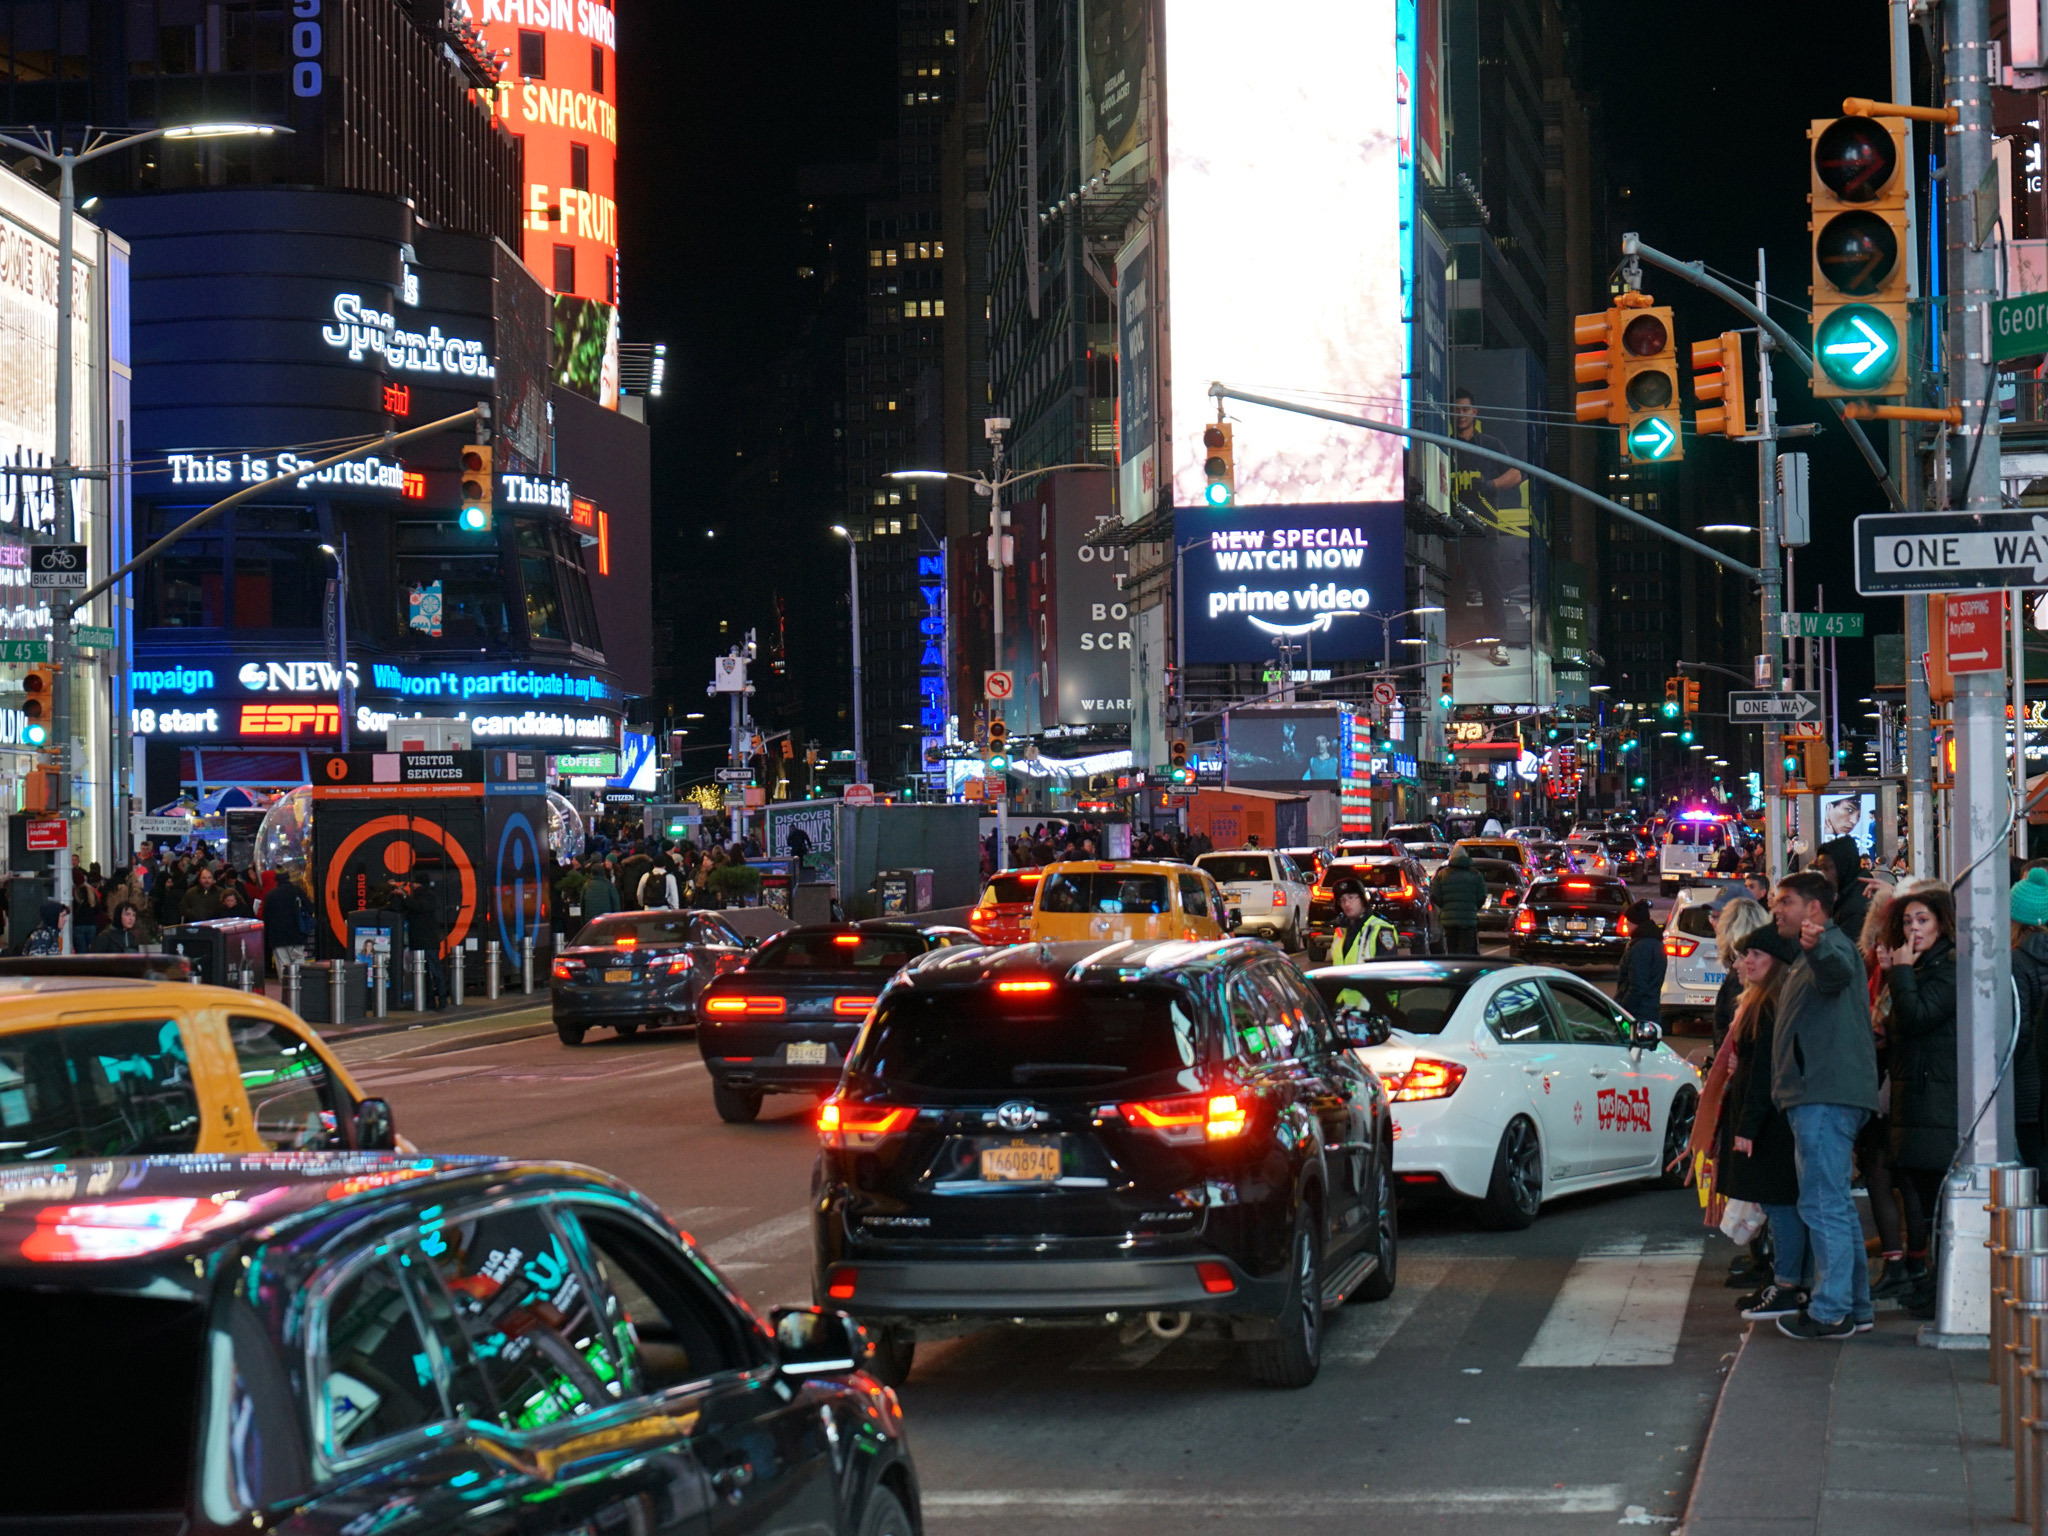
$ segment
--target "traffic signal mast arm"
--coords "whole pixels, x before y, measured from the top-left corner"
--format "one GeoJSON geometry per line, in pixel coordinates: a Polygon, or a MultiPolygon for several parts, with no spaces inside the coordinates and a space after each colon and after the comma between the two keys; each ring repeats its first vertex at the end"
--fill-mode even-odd
{"type": "Polygon", "coordinates": [[[1461,439],[1299,403],[1244,392],[1218,381],[1211,384],[1208,391],[1213,397],[1297,413],[1439,446],[1457,454],[1508,465],[1610,514],[1641,527],[1751,581],[1761,583],[1761,571],[1615,501],[1591,491],[1562,476],[1527,461],[1461,439]]]}

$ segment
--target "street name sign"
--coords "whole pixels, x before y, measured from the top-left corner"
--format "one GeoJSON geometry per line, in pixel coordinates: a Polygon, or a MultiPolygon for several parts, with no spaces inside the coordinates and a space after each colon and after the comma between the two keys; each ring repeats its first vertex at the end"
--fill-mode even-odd
{"type": "Polygon", "coordinates": [[[1976,513],[1866,514],[1855,519],[1855,585],[1860,595],[1871,596],[1950,591],[1972,591],[2048,586],[2048,516],[2024,510],[1976,513]]]}
{"type": "Polygon", "coordinates": [[[0,663],[23,664],[45,664],[49,661],[50,643],[46,640],[0,640],[0,663]]]}
{"type": "Polygon", "coordinates": [[[1824,712],[1819,692],[1749,692],[1731,691],[1728,695],[1729,719],[1735,723],[1769,723],[1782,721],[1797,722],[1817,718],[1824,712]]]}
{"type": "Polygon", "coordinates": [[[54,544],[30,546],[30,585],[34,588],[74,589],[83,590],[90,585],[89,569],[86,548],[83,544],[54,544]]]}
{"type": "Polygon", "coordinates": [[[73,630],[74,642],[83,649],[110,650],[115,647],[116,641],[114,630],[108,626],[76,625],[73,630]]]}
{"type": "Polygon", "coordinates": [[[1781,635],[1791,638],[1863,638],[1865,634],[1865,614],[1851,613],[1781,613],[1781,635]]]}
{"type": "Polygon", "coordinates": [[[1996,362],[2048,352],[2048,294],[2037,293],[1993,301],[1992,310],[1993,352],[1996,362]]]}

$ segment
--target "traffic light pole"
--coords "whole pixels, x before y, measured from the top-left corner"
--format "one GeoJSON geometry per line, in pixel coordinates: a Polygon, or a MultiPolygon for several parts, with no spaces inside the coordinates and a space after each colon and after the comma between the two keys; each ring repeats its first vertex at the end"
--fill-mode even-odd
{"type": "MultiPolygon", "coordinates": [[[[1776,423],[1771,363],[1775,340],[1768,328],[1758,330],[1759,352],[1757,426],[1760,563],[1764,574],[1761,584],[1761,628],[1756,687],[1775,692],[1781,681],[1781,646],[1779,616],[1782,611],[1780,529],[1776,465],[1776,423]]],[[[1773,879],[1786,872],[1783,753],[1775,748],[1770,731],[1766,730],[1762,745],[1765,793],[1766,868],[1773,879]]],[[[1756,297],[1759,310],[1767,303],[1766,252],[1758,248],[1756,297]]]]}
{"type": "MultiPolygon", "coordinates": [[[[1933,855],[1934,822],[1930,777],[1932,750],[1930,723],[1931,700],[1923,658],[1928,652],[1929,602],[1924,594],[1908,594],[1904,599],[1905,621],[1904,681],[1907,712],[1905,739],[1905,776],[1908,807],[1908,834],[1912,873],[1918,879],[1932,876],[1936,867],[1933,855]]],[[[1891,101],[1903,103],[1912,101],[1910,0],[1888,0],[1891,101]]],[[[1923,504],[1923,480],[1917,460],[1918,429],[1907,421],[1894,422],[1894,464],[1908,510],[1920,511],[1923,504]]],[[[1907,178],[1905,196],[1908,234],[1903,251],[1909,300],[1922,297],[1919,256],[1918,177],[1907,178]]]]}

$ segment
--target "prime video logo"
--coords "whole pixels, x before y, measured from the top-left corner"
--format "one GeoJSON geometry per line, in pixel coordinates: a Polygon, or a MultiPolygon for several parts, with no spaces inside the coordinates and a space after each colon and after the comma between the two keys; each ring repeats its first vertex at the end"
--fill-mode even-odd
{"type": "Polygon", "coordinates": [[[161,670],[132,672],[131,677],[133,689],[138,694],[180,693],[188,697],[213,690],[215,686],[215,675],[211,670],[180,667],[161,670]]]}

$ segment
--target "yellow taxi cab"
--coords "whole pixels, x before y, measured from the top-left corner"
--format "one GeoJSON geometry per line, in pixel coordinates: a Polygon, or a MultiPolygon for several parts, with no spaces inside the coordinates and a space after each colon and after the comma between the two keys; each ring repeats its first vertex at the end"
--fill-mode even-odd
{"type": "Polygon", "coordinates": [[[0,1163],[166,1154],[400,1148],[387,1101],[366,1096],[324,1042],[287,1008],[261,995],[133,975],[110,974],[86,958],[72,965],[45,964],[31,974],[0,974],[0,1163]]]}
{"type": "Polygon", "coordinates": [[[1459,840],[1454,846],[1465,849],[1473,858],[1487,858],[1505,861],[1526,868],[1534,868],[1530,851],[1524,843],[1510,838],[1468,838],[1459,840]]]}
{"type": "Polygon", "coordinates": [[[1226,900],[1212,878],[1201,870],[1173,862],[1092,860],[1055,863],[1042,867],[1028,924],[1032,941],[1202,940],[1226,938],[1231,921],[1226,900]]]}

